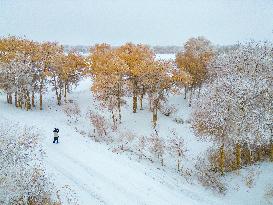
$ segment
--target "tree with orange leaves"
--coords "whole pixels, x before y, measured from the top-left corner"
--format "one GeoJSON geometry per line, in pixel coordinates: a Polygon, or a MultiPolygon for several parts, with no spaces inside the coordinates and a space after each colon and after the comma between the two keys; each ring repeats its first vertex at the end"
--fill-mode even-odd
{"type": "Polygon", "coordinates": [[[153,127],[156,127],[157,122],[158,118],[158,111],[160,107],[164,103],[166,103],[168,94],[169,94],[170,90],[173,85],[172,77],[169,72],[170,70],[169,64],[164,61],[155,61],[149,66],[146,77],[143,82],[146,86],[149,99],[150,103],[150,108],[152,112],[152,119],[153,127]]]}
{"type": "Polygon", "coordinates": [[[187,87],[191,90],[189,106],[191,106],[191,98],[193,89],[199,88],[199,93],[203,82],[204,82],[207,76],[207,67],[208,65],[211,61],[214,56],[213,46],[212,48],[211,42],[203,37],[198,37],[196,38],[190,38],[184,45],[184,51],[181,52],[176,55],[176,61],[177,65],[180,70],[179,72],[186,72],[190,74],[191,78],[191,82],[189,85],[185,85],[185,97],[186,95],[186,91],[187,87]]]}
{"type": "MultiPolygon", "coordinates": [[[[9,37],[7,38],[0,39],[0,60],[2,64],[2,69],[4,68],[3,72],[2,80],[7,81],[3,84],[7,85],[12,82],[14,88],[11,92],[11,90],[6,90],[7,94],[7,99],[8,103],[12,104],[12,95],[14,92],[15,105],[22,108],[22,102],[24,101],[25,106],[27,110],[31,108],[30,99],[30,92],[32,92],[32,96],[34,99],[35,86],[36,82],[35,75],[35,65],[34,63],[36,59],[35,57],[37,53],[37,43],[29,40],[15,37],[9,37]],[[8,78],[4,79],[5,72],[9,72],[8,78]]],[[[34,104],[32,99],[32,101],[32,107],[34,104]]]]}
{"type": "Polygon", "coordinates": [[[123,102],[122,98],[125,92],[124,88],[125,84],[125,76],[129,69],[128,65],[117,55],[117,50],[110,47],[110,45],[105,44],[96,45],[92,52],[90,57],[91,63],[92,73],[94,80],[91,88],[95,95],[97,99],[111,111],[114,126],[118,120],[121,124],[121,107],[123,102]],[[117,112],[119,117],[116,117],[115,113],[117,112]]]}
{"type": "Polygon", "coordinates": [[[140,94],[142,100],[144,93],[143,85],[142,87],[141,84],[142,79],[146,72],[148,67],[154,62],[155,56],[155,55],[152,50],[148,47],[144,45],[139,44],[135,45],[131,43],[127,43],[117,49],[118,54],[119,58],[120,58],[125,62],[129,69],[127,74],[128,78],[128,85],[131,91],[133,98],[133,113],[136,113],[137,109],[137,98],[140,94]]]}
{"type": "Polygon", "coordinates": [[[54,58],[54,62],[50,70],[49,76],[50,75],[51,76],[51,80],[50,81],[53,86],[53,88],[55,91],[58,106],[59,105],[61,105],[62,97],[63,96],[66,102],[67,95],[72,85],[77,85],[80,80],[82,76],[82,71],[85,66],[86,68],[86,64],[82,56],[81,56],[75,52],[71,51],[67,55],[62,52],[59,52],[55,54],[54,58]]]}

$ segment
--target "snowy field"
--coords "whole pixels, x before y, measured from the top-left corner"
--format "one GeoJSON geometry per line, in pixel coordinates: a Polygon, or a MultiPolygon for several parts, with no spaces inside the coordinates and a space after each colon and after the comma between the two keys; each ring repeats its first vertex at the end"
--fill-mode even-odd
{"type": "MultiPolygon", "coordinates": [[[[218,195],[206,189],[194,181],[190,182],[178,174],[174,169],[160,166],[159,162],[150,162],[146,160],[140,160],[133,155],[126,153],[113,152],[113,145],[95,142],[87,134],[93,129],[85,114],[90,110],[98,111],[98,106],[90,92],[91,82],[90,78],[81,81],[79,86],[70,94],[69,99],[80,105],[81,115],[77,123],[69,123],[61,107],[56,105],[54,94],[49,94],[44,101],[45,107],[44,111],[34,110],[30,111],[20,110],[6,103],[5,94],[0,94],[0,112],[1,120],[10,120],[27,126],[31,126],[39,131],[47,157],[45,162],[48,173],[58,188],[68,185],[76,194],[80,205],[101,204],[120,205],[124,204],[171,205],[185,204],[189,205],[202,204],[207,205],[238,204],[269,204],[264,195],[264,187],[273,183],[272,164],[265,163],[250,169],[242,170],[240,174],[236,173],[226,176],[226,182],[230,184],[228,193],[224,196],[218,195]],[[244,179],[251,173],[259,173],[253,187],[248,188],[244,179]],[[53,136],[52,129],[57,126],[60,130],[60,144],[52,144],[53,136]]],[[[196,139],[192,132],[190,123],[176,124],[172,118],[159,114],[158,132],[160,136],[168,136],[173,128],[183,137],[188,150],[184,162],[185,166],[189,167],[193,166],[195,157],[201,154],[209,145],[196,139]]],[[[127,103],[122,109],[122,124],[119,130],[126,132],[131,132],[138,136],[148,135],[153,132],[151,125],[151,113],[147,111],[148,105],[144,103],[144,110],[140,110],[134,115],[131,110],[131,101],[129,97],[127,103]]],[[[176,114],[185,121],[190,121],[191,111],[186,100],[182,96],[170,96],[170,103],[179,109],[176,114]]],[[[173,58],[172,54],[158,58],[173,58]]],[[[110,118],[110,114],[105,110],[104,115],[110,118]]]]}

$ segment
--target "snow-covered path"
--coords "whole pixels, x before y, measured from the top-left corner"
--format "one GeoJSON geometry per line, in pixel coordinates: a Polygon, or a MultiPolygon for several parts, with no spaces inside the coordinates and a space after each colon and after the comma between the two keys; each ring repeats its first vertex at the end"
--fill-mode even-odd
{"type": "Polygon", "coordinates": [[[179,179],[167,175],[161,170],[154,169],[136,161],[130,160],[127,156],[115,154],[108,150],[106,146],[96,143],[76,132],[74,128],[66,123],[60,111],[51,110],[43,111],[33,111],[27,112],[23,110],[19,110],[5,103],[3,95],[1,96],[0,115],[9,120],[37,128],[42,135],[45,149],[47,156],[46,161],[47,169],[52,176],[57,186],[69,185],[76,193],[79,199],[79,205],[102,204],[120,205],[125,204],[166,204],[170,205],[185,204],[189,205],[194,204],[220,204],[215,202],[216,199],[191,189],[191,187],[187,185],[180,187],[181,183],[179,179]],[[52,129],[57,126],[60,130],[60,144],[52,144],[52,129]]]}

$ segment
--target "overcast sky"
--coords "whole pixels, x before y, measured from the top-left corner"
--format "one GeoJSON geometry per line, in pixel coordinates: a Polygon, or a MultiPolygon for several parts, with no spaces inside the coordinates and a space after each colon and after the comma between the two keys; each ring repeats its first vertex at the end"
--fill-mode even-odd
{"type": "Polygon", "coordinates": [[[206,37],[216,44],[230,44],[251,39],[258,40],[273,40],[273,0],[0,0],[0,36],[12,35],[23,36],[34,40],[43,41],[57,41],[64,44],[79,45],[91,45],[97,43],[107,42],[113,45],[119,45],[125,42],[143,43],[153,45],[182,45],[188,38],[201,35],[206,37]]]}

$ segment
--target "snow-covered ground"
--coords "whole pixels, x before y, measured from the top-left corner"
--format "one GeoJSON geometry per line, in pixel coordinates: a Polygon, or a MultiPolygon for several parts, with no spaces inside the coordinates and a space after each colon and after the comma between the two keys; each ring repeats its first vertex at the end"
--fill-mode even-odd
{"type": "MultiPolygon", "coordinates": [[[[100,204],[119,205],[125,204],[170,205],[184,204],[189,205],[200,204],[204,205],[241,204],[262,204],[271,203],[264,196],[264,190],[267,185],[273,185],[272,164],[266,163],[254,167],[252,171],[242,170],[240,174],[235,173],[227,176],[226,181],[230,188],[226,196],[220,196],[215,194],[196,183],[189,183],[173,169],[161,166],[158,162],[153,163],[138,159],[132,155],[124,153],[119,154],[112,151],[111,145],[95,142],[88,136],[87,132],[94,129],[86,117],[87,110],[99,111],[90,90],[91,83],[90,79],[84,79],[68,98],[79,104],[82,113],[78,123],[68,123],[66,116],[60,107],[56,105],[54,94],[48,94],[44,101],[45,109],[41,111],[37,110],[27,111],[18,109],[6,103],[5,94],[0,94],[0,112],[1,120],[7,119],[24,125],[31,126],[39,130],[47,157],[45,162],[48,173],[58,188],[68,185],[76,192],[80,205],[100,204]],[[60,144],[52,144],[53,136],[52,130],[57,126],[60,130],[60,144]],[[247,178],[252,172],[256,177],[253,187],[248,187],[245,183],[247,178]]],[[[159,114],[158,132],[160,136],[168,136],[171,130],[175,129],[179,135],[184,138],[188,150],[184,164],[194,164],[192,160],[200,153],[207,148],[207,144],[196,139],[192,131],[189,123],[178,124],[173,121],[173,117],[169,117],[159,114]]],[[[122,124],[120,129],[132,132],[136,135],[150,135],[153,131],[151,124],[151,113],[147,111],[148,105],[144,103],[144,110],[133,114],[131,110],[131,98],[127,99],[128,104],[122,108],[122,124]]],[[[190,119],[191,111],[187,105],[187,101],[182,96],[170,96],[170,103],[179,109],[175,115],[186,121],[190,119]]],[[[105,111],[104,115],[110,117],[110,113],[105,111]]]]}
{"type": "MultiPolygon", "coordinates": [[[[134,160],[130,160],[126,155],[118,155],[107,149],[108,146],[93,142],[90,138],[85,137],[75,131],[74,127],[68,124],[65,116],[60,107],[55,106],[55,100],[53,96],[47,99],[45,102],[46,107],[44,111],[35,110],[30,112],[23,110],[19,110],[12,106],[6,105],[4,95],[1,95],[1,102],[0,115],[10,120],[38,128],[43,138],[44,147],[47,154],[47,169],[59,187],[68,185],[75,190],[78,196],[80,204],[85,205],[96,204],[179,204],[182,202],[188,204],[215,204],[216,199],[205,196],[202,190],[195,190],[190,186],[186,185],[182,187],[183,179],[179,179],[177,175],[173,175],[168,176],[164,171],[152,166],[148,166],[134,160]],[[57,126],[60,130],[60,143],[57,145],[52,143],[52,129],[57,126]]],[[[89,106],[92,101],[89,88],[90,86],[90,81],[83,81],[71,97],[77,100],[81,104],[82,111],[89,106]]],[[[145,126],[145,122],[140,127],[145,126]]],[[[150,124],[149,119],[146,123],[150,124]]]]}
{"type": "Polygon", "coordinates": [[[156,54],[156,59],[157,59],[160,60],[158,59],[163,60],[175,60],[175,54],[156,54]]]}

